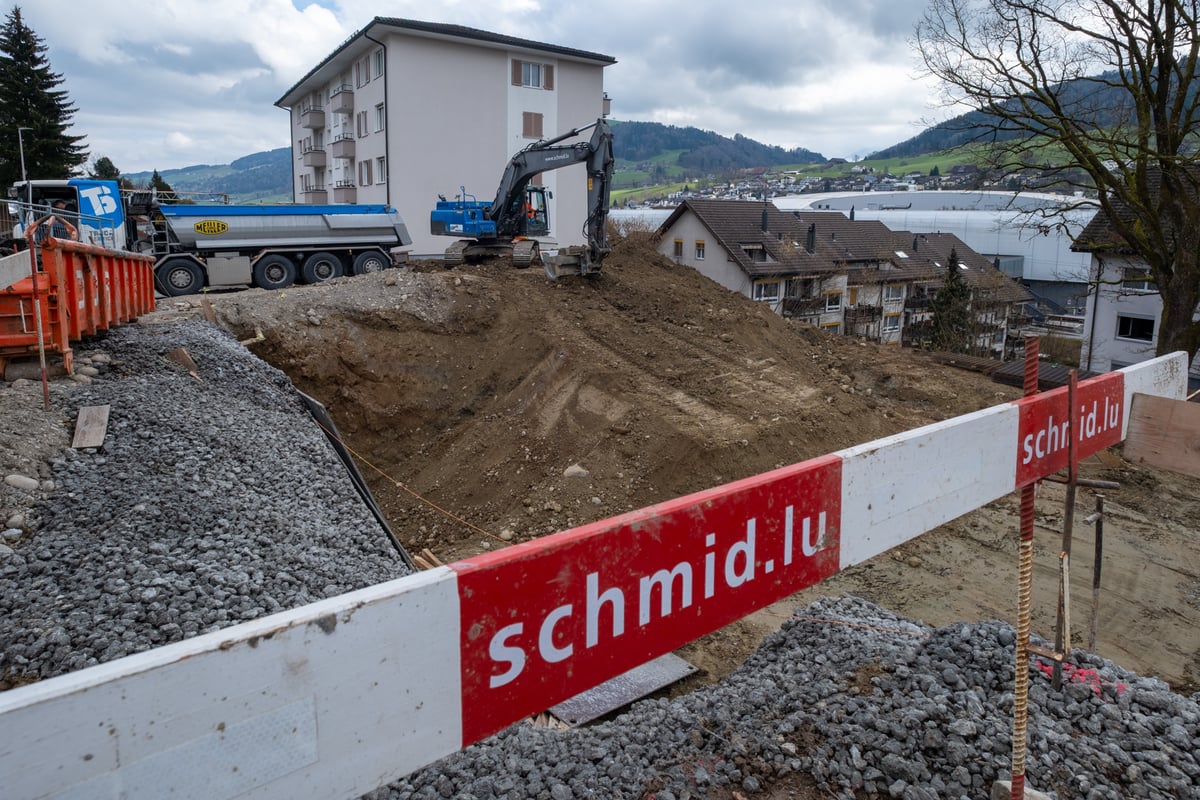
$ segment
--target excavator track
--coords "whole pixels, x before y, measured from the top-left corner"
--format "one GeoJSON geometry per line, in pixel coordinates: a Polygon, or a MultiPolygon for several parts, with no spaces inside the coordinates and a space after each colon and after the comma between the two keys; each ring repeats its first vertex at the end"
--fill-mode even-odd
{"type": "Polygon", "coordinates": [[[444,263],[446,267],[453,267],[460,266],[465,261],[465,251],[471,242],[459,240],[446,248],[444,256],[444,263]]]}
{"type": "Polygon", "coordinates": [[[522,269],[527,268],[533,264],[541,262],[539,246],[537,240],[522,240],[513,242],[512,253],[512,264],[514,268],[522,269]]]}

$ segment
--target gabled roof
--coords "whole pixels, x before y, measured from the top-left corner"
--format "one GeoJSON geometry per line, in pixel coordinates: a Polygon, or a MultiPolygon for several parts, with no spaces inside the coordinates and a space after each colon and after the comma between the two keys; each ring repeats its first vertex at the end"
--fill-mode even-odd
{"type": "Polygon", "coordinates": [[[732,200],[692,200],[684,201],[657,229],[663,235],[686,213],[693,213],[730,257],[751,277],[782,275],[825,275],[844,271],[851,284],[923,282],[940,286],[946,273],[950,252],[954,250],[966,281],[972,289],[1000,302],[1026,302],[1034,299],[1027,290],[1000,272],[992,263],[951,233],[916,234],[905,231],[893,231],[877,220],[851,220],[838,211],[807,211],[783,212],[768,202],[732,200]],[[754,260],[748,251],[760,248],[769,256],[769,261],[754,260]]]}
{"type": "MultiPolygon", "coordinates": [[[[1009,302],[1016,303],[1031,302],[1034,298],[1031,292],[996,268],[994,264],[985,257],[973,250],[954,234],[946,233],[925,233],[916,235],[919,251],[923,250],[937,268],[938,284],[944,279],[952,249],[960,265],[960,271],[968,286],[977,294],[998,302],[1009,302]]],[[[913,234],[900,231],[899,235],[912,240],[913,234]]]]}
{"type": "MultiPolygon", "coordinates": [[[[1119,233],[1114,223],[1113,215],[1127,227],[1132,226],[1135,221],[1135,213],[1118,197],[1111,197],[1112,215],[1101,207],[1072,243],[1071,250],[1077,252],[1106,252],[1128,254],[1136,252],[1119,233]]],[[[1163,184],[1161,170],[1153,169],[1146,172],[1146,190],[1149,201],[1160,208],[1171,203],[1171,196],[1162,197],[1163,184]]],[[[1195,197],[1200,196],[1200,168],[1192,166],[1181,170],[1177,176],[1185,185],[1184,193],[1195,197]]],[[[1173,227],[1164,214],[1160,219],[1166,234],[1170,235],[1173,227]]]]}
{"type": "Polygon", "coordinates": [[[851,221],[837,211],[783,212],[768,202],[732,200],[692,200],[684,201],[660,226],[659,232],[664,233],[687,212],[693,213],[731,257],[749,276],[829,273],[859,262],[874,262],[889,255],[890,230],[877,221],[851,221]],[[761,249],[770,257],[766,262],[753,260],[747,249],[761,249]]]}
{"type": "Polygon", "coordinates": [[[371,22],[353,34],[284,93],[274,104],[280,107],[289,107],[287,100],[296,90],[360,39],[366,36],[376,28],[388,28],[421,36],[461,40],[516,49],[549,53],[572,60],[595,62],[603,66],[615,64],[617,60],[610,56],[568,47],[510,36],[454,24],[437,23],[390,17],[375,17],[371,22]]]}

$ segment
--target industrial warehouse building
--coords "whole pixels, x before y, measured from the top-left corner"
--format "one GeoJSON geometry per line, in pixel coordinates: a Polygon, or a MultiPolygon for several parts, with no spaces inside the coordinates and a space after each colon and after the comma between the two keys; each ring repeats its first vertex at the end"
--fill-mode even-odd
{"type": "MultiPolygon", "coordinates": [[[[428,220],[438,196],[453,197],[464,191],[482,200],[492,200],[509,158],[529,144],[593,122],[607,112],[602,71],[616,60],[606,55],[454,25],[377,16],[317,65],[275,103],[290,112],[294,198],[301,203],[386,203],[398,209],[413,237],[413,256],[441,254],[452,239],[430,235],[428,220]]],[[[579,163],[538,176],[554,195],[550,205],[551,235],[560,246],[582,244],[586,209],[586,173],[579,163]]]]}

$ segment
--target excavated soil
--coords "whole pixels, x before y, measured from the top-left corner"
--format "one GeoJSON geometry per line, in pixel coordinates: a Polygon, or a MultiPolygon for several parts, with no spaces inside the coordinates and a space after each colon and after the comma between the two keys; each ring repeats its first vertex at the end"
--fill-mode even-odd
{"type": "MultiPolygon", "coordinates": [[[[395,531],[412,554],[427,548],[445,562],[551,533],[1012,399],[1018,391],[936,363],[922,355],[827,334],[795,324],[658,256],[643,237],[622,241],[598,278],[548,281],[540,270],[512,270],[499,262],[450,271],[435,263],[275,292],[257,290],[164,301],[147,322],[210,313],[330,410],[395,531]]],[[[1086,461],[1083,475],[1121,482],[1121,489],[1108,491],[1097,651],[1130,669],[1162,677],[1182,692],[1200,690],[1200,481],[1131,465],[1114,452],[1086,461]]],[[[820,595],[852,593],[932,625],[980,619],[1016,620],[1017,504],[1007,497],[681,650],[712,681],[729,674],[794,609],[820,595]]],[[[1063,509],[1063,487],[1047,483],[1039,495],[1034,629],[1052,638],[1063,509]]],[[[1094,491],[1079,491],[1073,556],[1074,644],[1086,645],[1092,598],[1092,532],[1082,521],[1094,508],[1094,491]]]]}

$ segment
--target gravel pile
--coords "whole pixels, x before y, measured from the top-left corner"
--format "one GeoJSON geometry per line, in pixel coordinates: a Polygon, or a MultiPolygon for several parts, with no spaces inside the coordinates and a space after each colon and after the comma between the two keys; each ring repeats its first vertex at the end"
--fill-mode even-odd
{"type": "Polygon", "coordinates": [[[27,517],[37,522],[25,530],[7,530],[0,558],[0,675],[13,682],[54,676],[404,575],[410,571],[358,495],[320,429],[313,423],[287,377],[255,357],[222,330],[205,322],[120,327],[88,344],[103,350],[108,367],[88,385],[62,395],[63,411],[73,420],[78,407],[111,405],[106,442],[96,450],[66,450],[52,461],[54,491],[27,517]],[[164,354],[184,347],[197,366],[195,376],[164,354]]]}
{"type": "MultiPolygon", "coordinates": [[[[97,451],[66,451],[52,461],[52,488],[25,528],[5,530],[0,550],[0,676],[9,683],[59,674],[397,577],[409,571],[361,500],[285,375],[259,361],[214,325],[190,323],[119,328],[97,341],[107,365],[92,383],[58,396],[71,419],[79,407],[111,404],[107,440],[97,451]],[[197,363],[196,375],[163,355],[182,346],[197,363]]],[[[770,796],[857,798],[981,798],[1010,771],[1014,633],[998,621],[932,629],[855,598],[825,599],[799,612],[729,679],[680,698],[642,701],[615,719],[570,731],[519,725],[370,795],[369,800],[636,798],[660,800],[770,796]]],[[[1200,798],[1200,697],[1175,695],[1164,682],[1134,675],[1103,659],[1076,652],[1063,690],[1055,692],[1041,664],[1031,667],[1029,784],[1059,799],[1200,798]]]]}
{"type": "MultiPolygon", "coordinates": [[[[726,681],[679,698],[642,701],[617,719],[569,731],[519,725],[367,797],[371,800],[533,798],[653,798],[657,800],[750,797],[778,786],[803,787],[809,775],[825,798],[986,799],[995,780],[1010,777],[1015,635],[1011,627],[999,622],[959,624],[933,630],[856,598],[826,599],[802,610],[726,681]]],[[[1200,695],[1188,698],[1172,693],[1166,683],[1132,674],[1101,658],[1077,652],[1062,691],[1055,692],[1043,666],[1031,666],[1028,785],[1053,797],[1115,800],[1129,798],[1200,798],[1200,695]]]]}

